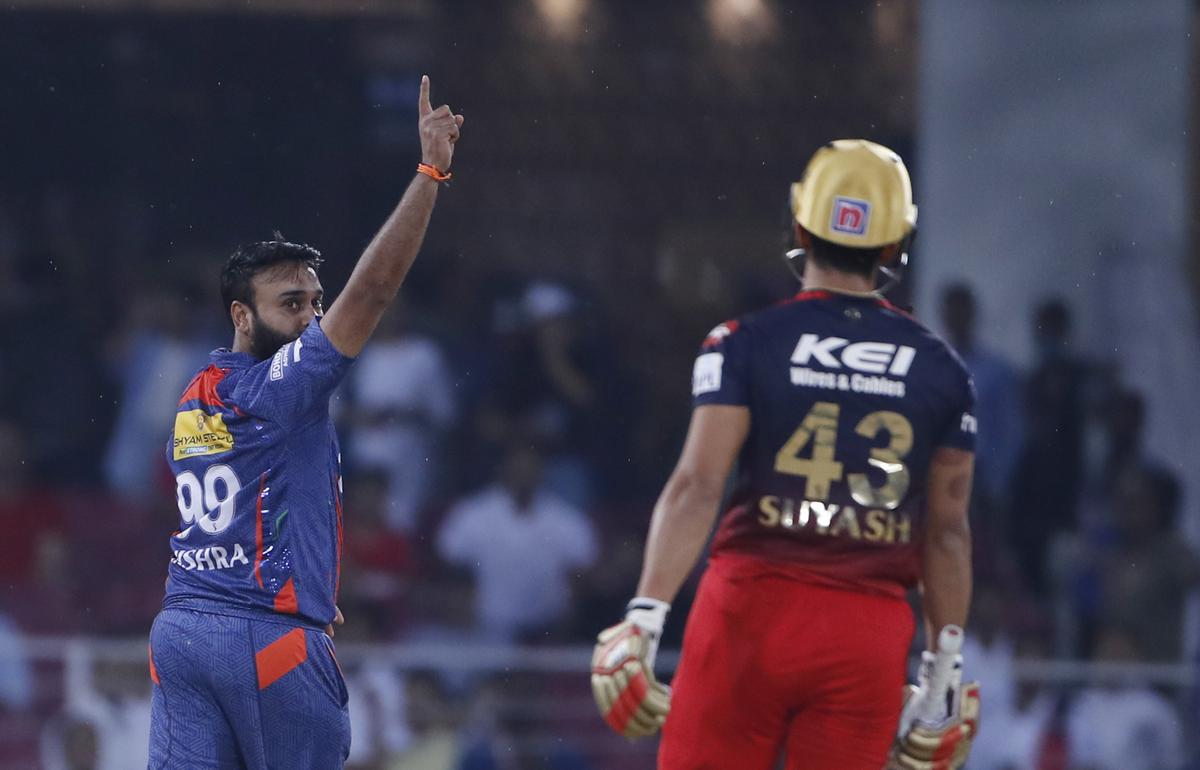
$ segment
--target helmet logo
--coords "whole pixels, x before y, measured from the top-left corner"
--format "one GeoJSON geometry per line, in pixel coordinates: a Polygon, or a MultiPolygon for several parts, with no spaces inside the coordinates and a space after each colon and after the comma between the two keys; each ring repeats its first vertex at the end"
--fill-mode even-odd
{"type": "Polygon", "coordinates": [[[832,216],[830,226],[832,231],[859,236],[865,235],[869,222],[871,207],[869,202],[862,200],[840,196],[835,196],[833,203],[832,216]]]}

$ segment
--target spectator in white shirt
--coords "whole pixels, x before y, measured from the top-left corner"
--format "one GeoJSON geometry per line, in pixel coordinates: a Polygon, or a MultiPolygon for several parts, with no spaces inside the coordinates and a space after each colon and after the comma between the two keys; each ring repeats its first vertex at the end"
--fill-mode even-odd
{"type": "Polygon", "coordinates": [[[474,573],[476,617],[482,631],[490,638],[509,641],[520,635],[545,631],[565,618],[571,605],[571,577],[594,562],[597,550],[595,535],[586,515],[545,489],[542,482],[542,457],[537,449],[527,445],[511,447],[502,464],[498,481],[479,492],[458,502],[450,509],[437,537],[438,554],[448,563],[468,569],[474,573]]]}
{"type": "Polygon", "coordinates": [[[392,530],[411,532],[428,497],[431,483],[439,472],[439,440],[456,419],[456,401],[442,351],[435,341],[407,330],[404,307],[395,306],[384,316],[372,344],[360,355],[347,381],[342,416],[350,431],[348,446],[353,465],[362,468],[379,468],[387,473],[389,481],[388,525],[392,530]]]}
{"type": "Polygon", "coordinates": [[[1016,676],[1017,657],[1045,658],[1045,630],[1031,625],[1014,633],[1016,605],[1005,584],[985,581],[979,584],[972,602],[970,625],[963,651],[965,680],[978,680],[988,700],[985,725],[974,742],[970,759],[970,770],[1028,770],[1039,767],[1038,758],[1052,725],[1057,699],[1056,695],[1029,682],[1018,683],[1016,676]]]}
{"type": "Polygon", "coordinates": [[[73,640],[67,647],[64,676],[65,701],[62,713],[44,726],[41,743],[42,765],[49,770],[73,770],[82,766],[94,770],[124,770],[147,765],[150,734],[150,685],[143,660],[121,661],[98,657],[85,640],[73,640]]]}
{"type": "MultiPolygon", "coordinates": [[[[1178,712],[1168,700],[1147,685],[1134,683],[1094,686],[1084,690],[1074,699],[1068,719],[1069,754],[1074,770],[1175,770],[1181,766],[1183,759],[1182,725],[1178,712]]],[[[1095,658],[1100,661],[1122,663],[1134,662],[1142,659],[1134,635],[1116,626],[1108,626],[1098,636],[1095,658]]]]}

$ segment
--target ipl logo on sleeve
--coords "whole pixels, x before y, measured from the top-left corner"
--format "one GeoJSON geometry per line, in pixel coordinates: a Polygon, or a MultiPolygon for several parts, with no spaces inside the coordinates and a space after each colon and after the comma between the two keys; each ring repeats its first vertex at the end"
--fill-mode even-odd
{"type": "Polygon", "coordinates": [[[840,196],[836,196],[833,202],[832,217],[830,226],[833,231],[858,236],[865,235],[870,218],[871,206],[867,201],[840,196]]]}

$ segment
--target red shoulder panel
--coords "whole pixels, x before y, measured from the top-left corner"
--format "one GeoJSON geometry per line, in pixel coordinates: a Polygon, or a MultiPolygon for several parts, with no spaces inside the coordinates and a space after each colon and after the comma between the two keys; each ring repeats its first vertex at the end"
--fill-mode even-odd
{"type": "Polygon", "coordinates": [[[221,369],[214,364],[210,365],[196,375],[186,389],[179,402],[181,406],[189,400],[199,400],[202,405],[215,407],[224,407],[224,403],[217,394],[217,385],[222,381],[226,374],[226,370],[221,369]]]}
{"type": "Polygon", "coordinates": [[[704,340],[702,344],[702,348],[707,348],[712,347],[720,343],[724,338],[729,336],[735,332],[740,326],[740,322],[736,320],[731,320],[722,323],[713,329],[704,340]]]}

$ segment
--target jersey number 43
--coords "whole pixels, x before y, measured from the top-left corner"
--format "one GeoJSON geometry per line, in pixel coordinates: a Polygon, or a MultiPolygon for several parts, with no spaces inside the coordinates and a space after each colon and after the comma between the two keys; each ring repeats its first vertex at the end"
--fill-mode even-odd
{"type": "MultiPolygon", "coordinates": [[[[836,446],[839,427],[840,404],[822,401],[815,404],[776,455],[774,468],[776,472],[806,478],[806,496],[811,499],[827,500],[832,482],[843,480],[844,464],[836,459],[836,446]],[[811,443],[810,457],[799,456],[811,443]]],[[[881,431],[886,430],[890,437],[886,446],[871,448],[867,463],[884,474],[885,481],[880,487],[872,486],[867,473],[850,473],[844,475],[852,498],[861,505],[892,510],[898,507],[908,490],[911,480],[909,470],[902,460],[913,446],[913,429],[908,419],[895,411],[875,411],[863,417],[854,428],[855,432],[869,441],[874,441],[881,431]]]]}

